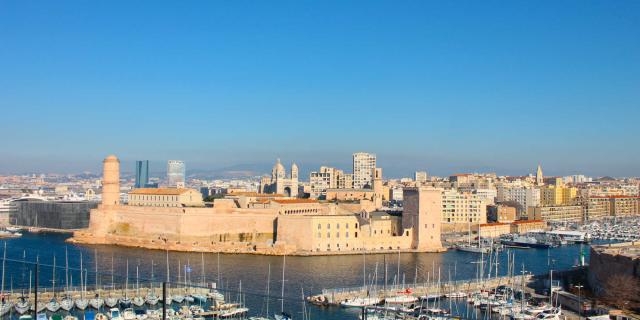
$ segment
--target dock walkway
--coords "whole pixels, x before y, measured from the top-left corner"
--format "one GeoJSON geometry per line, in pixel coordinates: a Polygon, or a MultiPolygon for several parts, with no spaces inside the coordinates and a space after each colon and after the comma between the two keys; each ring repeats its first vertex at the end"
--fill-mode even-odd
{"type": "MultiPolygon", "coordinates": [[[[523,282],[522,276],[516,276],[514,277],[502,277],[487,279],[481,281],[475,280],[460,280],[441,283],[439,287],[437,283],[430,282],[426,283],[399,285],[383,286],[379,285],[376,287],[364,286],[345,288],[340,288],[324,289],[321,294],[310,297],[310,300],[321,301],[326,304],[338,304],[342,301],[359,297],[376,296],[381,299],[388,297],[397,296],[403,294],[408,294],[416,297],[439,293],[443,295],[453,292],[463,292],[468,293],[481,290],[487,290],[502,285],[519,285],[523,282]]],[[[524,281],[525,285],[531,281],[532,275],[525,275],[524,281]]]]}

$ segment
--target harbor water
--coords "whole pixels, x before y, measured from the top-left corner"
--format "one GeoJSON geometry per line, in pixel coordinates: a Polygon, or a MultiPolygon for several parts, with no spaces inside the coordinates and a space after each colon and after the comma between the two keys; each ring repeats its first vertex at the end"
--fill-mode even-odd
{"type": "MultiPolygon", "coordinates": [[[[242,298],[249,310],[249,315],[258,315],[265,312],[268,302],[270,313],[279,312],[282,307],[296,318],[301,318],[303,293],[307,296],[320,293],[325,289],[360,286],[364,283],[371,284],[373,280],[382,286],[385,260],[387,267],[388,283],[399,282],[410,288],[414,282],[422,283],[434,280],[434,275],[440,273],[441,280],[469,280],[478,278],[479,254],[452,250],[442,253],[415,253],[296,257],[292,256],[283,257],[240,254],[188,253],[168,252],[169,276],[172,286],[177,287],[187,281],[195,286],[215,282],[229,303],[242,298]],[[284,304],[280,298],[283,284],[282,275],[283,262],[285,262],[284,279],[284,304]],[[270,292],[269,297],[265,296],[268,277],[270,292]]],[[[24,257],[29,262],[39,261],[41,265],[39,275],[40,287],[47,287],[51,290],[53,275],[51,266],[55,255],[57,269],[55,273],[56,291],[63,290],[67,282],[67,275],[65,271],[66,254],[74,287],[80,284],[80,255],[86,270],[86,283],[89,288],[94,288],[97,281],[100,289],[111,290],[111,268],[113,263],[115,287],[121,289],[125,283],[127,264],[129,269],[128,288],[134,290],[137,282],[144,288],[150,287],[153,261],[153,279],[156,284],[167,279],[167,252],[163,251],[113,246],[90,246],[69,244],[64,241],[71,235],[56,233],[32,233],[24,232],[22,238],[6,239],[7,257],[4,292],[17,291],[29,287],[29,271],[33,272],[33,265],[20,262],[24,257]],[[96,282],[95,270],[96,262],[98,267],[98,278],[96,282]]],[[[516,270],[523,268],[533,274],[546,274],[550,270],[567,270],[579,262],[581,252],[585,254],[588,262],[588,245],[568,245],[549,249],[509,249],[515,257],[516,270]]],[[[306,305],[312,319],[358,319],[359,310],[336,307],[318,307],[306,305]]],[[[463,317],[475,318],[474,311],[467,310],[464,301],[451,302],[451,310],[463,317]]],[[[498,269],[499,275],[506,275],[507,257],[506,249],[499,259],[498,269]]],[[[449,301],[443,301],[443,307],[449,308],[449,301]]]]}

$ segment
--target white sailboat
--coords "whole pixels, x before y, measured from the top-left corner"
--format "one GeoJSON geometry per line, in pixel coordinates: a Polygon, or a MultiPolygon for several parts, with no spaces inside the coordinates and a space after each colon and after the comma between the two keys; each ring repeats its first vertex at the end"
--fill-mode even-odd
{"type": "Polygon", "coordinates": [[[95,290],[96,294],[95,294],[94,298],[90,299],[89,302],[90,306],[95,309],[98,310],[104,305],[104,301],[105,300],[100,297],[98,288],[99,288],[98,280],[99,276],[98,270],[98,266],[97,249],[94,250],[95,270],[95,290]]]}
{"type": "Polygon", "coordinates": [[[480,219],[478,219],[478,245],[476,246],[472,245],[471,240],[471,219],[469,219],[468,224],[468,241],[467,245],[460,245],[456,247],[456,249],[461,251],[475,253],[488,253],[490,248],[485,246],[483,248],[480,233],[480,219]]]}
{"type": "Polygon", "coordinates": [[[150,305],[152,306],[157,304],[160,298],[156,295],[155,290],[153,286],[154,276],[154,263],[152,259],[151,264],[151,278],[150,289],[147,294],[145,298],[145,302],[150,305]]]}
{"type": "Polygon", "coordinates": [[[132,304],[138,307],[142,307],[145,303],[145,299],[140,295],[139,280],[139,265],[137,265],[136,268],[136,294],[132,300],[132,304]]]}
{"type": "Polygon", "coordinates": [[[56,276],[55,278],[56,260],[55,255],[54,255],[53,259],[53,263],[52,274],[53,272],[52,281],[52,288],[53,296],[51,300],[47,303],[46,308],[48,310],[51,312],[56,312],[60,309],[60,305],[57,301],[56,299],[55,288],[55,284],[56,276]]]}
{"type": "Polygon", "coordinates": [[[63,310],[68,311],[70,311],[74,306],[74,302],[70,295],[69,291],[70,287],[69,280],[69,274],[68,255],[68,251],[66,247],[65,248],[65,277],[66,281],[65,294],[63,298],[60,302],[60,306],[63,310]]]}
{"type": "MultiPolygon", "coordinates": [[[[183,302],[184,302],[184,296],[178,293],[172,296],[172,300],[177,303],[180,304],[183,302]]],[[[181,269],[180,271],[181,265],[180,260],[178,260],[178,267],[177,272],[178,278],[177,282],[179,283],[180,281],[181,273],[181,269]]],[[[177,285],[176,286],[177,288],[177,285]]]]}
{"type": "Polygon", "coordinates": [[[129,264],[127,259],[126,264],[126,272],[125,285],[123,295],[120,299],[119,301],[120,307],[124,309],[129,308],[130,308],[131,304],[131,298],[128,297],[128,290],[129,270],[129,264]]]}
{"type": "MultiPolygon", "coordinates": [[[[2,271],[1,288],[0,295],[3,297],[5,296],[4,288],[5,284],[5,273],[6,253],[7,249],[6,248],[6,241],[4,244],[4,249],[2,267],[2,271]]],[[[13,307],[11,302],[6,299],[3,298],[0,304],[0,316],[4,316],[5,314],[9,313],[12,308],[13,307]]]]}
{"type": "Polygon", "coordinates": [[[114,290],[115,292],[114,277],[114,265],[113,256],[112,254],[111,265],[111,289],[110,293],[108,297],[104,299],[104,302],[108,307],[113,309],[118,303],[119,299],[118,298],[113,296],[114,290]]]}
{"type": "Polygon", "coordinates": [[[284,298],[285,278],[286,257],[286,253],[283,257],[282,276],[281,297],[281,313],[274,316],[275,320],[290,320],[292,319],[291,315],[290,315],[284,311],[284,298]]]}
{"type": "Polygon", "coordinates": [[[75,300],[76,309],[77,308],[81,310],[85,310],[87,307],[89,303],[85,296],[86,288],[86,273],[84,272],[83,263],[83,257],[81,252],[80,257],[80,281],[81,285],[80,296],[78,299],[75,300]]]}

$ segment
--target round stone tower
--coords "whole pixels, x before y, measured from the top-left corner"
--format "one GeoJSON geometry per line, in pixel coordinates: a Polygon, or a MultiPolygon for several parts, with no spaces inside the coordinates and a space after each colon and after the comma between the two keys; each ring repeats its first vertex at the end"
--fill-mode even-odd
{"type": "Polygon", "coordinates": [[[120,163],[117,157],[113,155],[108,155],[103,161],[103,180],[102,184],[103,188],[102,193],[102,205],[107,206],[115,205],[119,205],[120,201],[119,173],[119,167],[120,163]]]}

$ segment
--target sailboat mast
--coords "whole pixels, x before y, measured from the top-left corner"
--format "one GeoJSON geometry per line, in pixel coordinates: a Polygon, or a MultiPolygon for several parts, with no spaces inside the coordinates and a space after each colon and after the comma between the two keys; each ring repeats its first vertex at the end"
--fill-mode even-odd
{"type": "Polygon", "coordinates": [[[81,297],[83,297],[84,289],[84,277],[83,272],[84,274],[83,263],[83,256],[81,252],[80,257],[80,275],[81,293],[81,297]]]}
{"type": "Polygon", "coordinates": [[[283,257],[282,277],[281,298],[281,312],[284,312],[284,294],[285,276],[286,257],[286,253],[283,257]]]}
{"type": "Polygon", "coordinates": [[[2,266],[2,276],[0,293],[3,297],[4,296],[5,278],[5,273],[6,255],[6,250],[7,252],[6,245],[6,240],[4,243],[3,259],[2,266]]]}
{"type": "Polygon", "coordinates": [[[98,288],[98,264],[97,253],[97,249],[94,249],[94,253],[95,267],[95,289],[97,292],[98,288]]]}
{"type": "Polygon", "coordinates": [[[65,272],[66,286],[66,290],[68,294],[69,288],[69,274],[68,255],[68,249],[65,245],[65,272]]]}
{"type": "Polygon", "coordinates": [[[267,285],[266,292],[267,298],[266,296],[267,301],[266,306],[266,314],[268,317],[269,313],[269,303],[270,285],[270,277],[271,271],[270,262],[268,265],[268,270],[267,285]]]}

